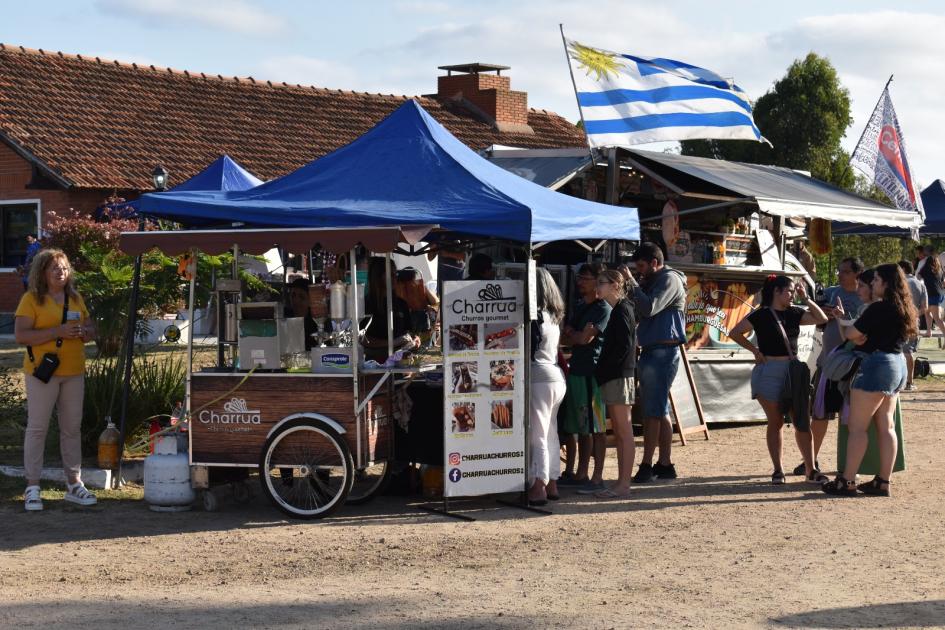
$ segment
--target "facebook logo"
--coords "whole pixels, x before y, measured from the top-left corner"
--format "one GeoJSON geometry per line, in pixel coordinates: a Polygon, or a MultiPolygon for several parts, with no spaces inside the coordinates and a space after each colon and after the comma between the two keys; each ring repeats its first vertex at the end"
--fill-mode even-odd
{"type": "Polygon", "coordinates": [[[449,471],[448,475],[451,482],[459,482],[463,476],[459,468],[454,468],[449,471]]]}

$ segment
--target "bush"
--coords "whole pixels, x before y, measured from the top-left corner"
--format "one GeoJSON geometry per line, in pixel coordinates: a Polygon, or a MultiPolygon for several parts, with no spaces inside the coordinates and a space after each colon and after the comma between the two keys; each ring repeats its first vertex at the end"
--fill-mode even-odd
{"type": "MultiPolygon", "coordinates": [[[[126,444],[133,442],[147,430],[147,422],[150,417],[161,414],[169,414],[176,403],[183,400],[186,365],[183,354],[178,353],[135,356],[132,363],[132,374],[125,429],[126,444]]],[[[110,416],[117,426],[120,421],[121,393],[124,373],[122,360],[112,357],[88,361],[86,372],[86,382],[82,429],[83,451],[87,453],[96,451],[98,438],[106,425],[105,416],[110,416]]]]}
{"type": "Polygon", "coordinates": [[[18,448],[22,446],[23,434],[26,424],[27,416],[26,401],[22,385],[15,375],[15,369],[0,369],[0,445],[18,448]]]}

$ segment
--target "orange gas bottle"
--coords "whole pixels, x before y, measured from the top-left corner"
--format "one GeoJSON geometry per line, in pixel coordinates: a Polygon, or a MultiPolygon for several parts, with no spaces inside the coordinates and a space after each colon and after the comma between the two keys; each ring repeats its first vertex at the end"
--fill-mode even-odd
{"type": "Polygon", "coordinates": [[[99,468],[106,470],[112,470],[118,467],[120,434],[110,417],[106,417],[107,425],[105,429],[101,434],[98,440],[97,461],[99,468]]]}
{"type": "Polygon", "coordinates": [[[429,499],[434,499],[442,497],[444,488],[443,475],[443,469],[441,466],[425,465],[421,467],[421,481],[423,496],[429,499]]]}

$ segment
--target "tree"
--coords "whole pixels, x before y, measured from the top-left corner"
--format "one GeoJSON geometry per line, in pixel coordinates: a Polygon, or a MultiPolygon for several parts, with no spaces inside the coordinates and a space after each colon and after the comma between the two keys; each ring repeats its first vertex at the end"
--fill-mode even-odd
{"type": "Polygon", "coordinates": [[[848,167],[849,155],[839,145],[851,123],[849,92],[841,85],[837,72],[828,59],[811,52],[804,59],[793,62],[784,77],[777,81],[771,90],[757,100],[753,110],[756,125],[773,146],[749,141],[717,140],[682,141],[682,154],[760,164],[769,164],[808,171],[816,178],[849,189],[854,185],[855,177],[848,167]]]}

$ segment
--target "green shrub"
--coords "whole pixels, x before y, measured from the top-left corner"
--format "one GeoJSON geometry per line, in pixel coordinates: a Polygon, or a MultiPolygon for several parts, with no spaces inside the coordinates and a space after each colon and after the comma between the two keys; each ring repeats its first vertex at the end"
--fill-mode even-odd
{"type": "MultiPolygon", "coordinates": [[[[147,421],[152,416],[170,413],[176,403],[183,400],[186,365],[183,353],[168,353],[136,355],[132,363],[132,373],[125,429],[126,444],[134,442],[147,431],[147,421]]],[[[105,427],[105,417],[110,416],[117,426],[120,421],[121,393],[124,373],[122,359],[112,357],[93,360],[87,363],[85,398],[82,428],[83,451],[87,453],[94,452],[98,438],[105,427]]]]}
{"type": "Polygon", "coordinates": [[[22,447],[23,435],[26,424],[27,414],[25,394],[21,382],[15,375],[16,370],[8,368],[0,370],[0,446],[18,448],[22,447]]]}

